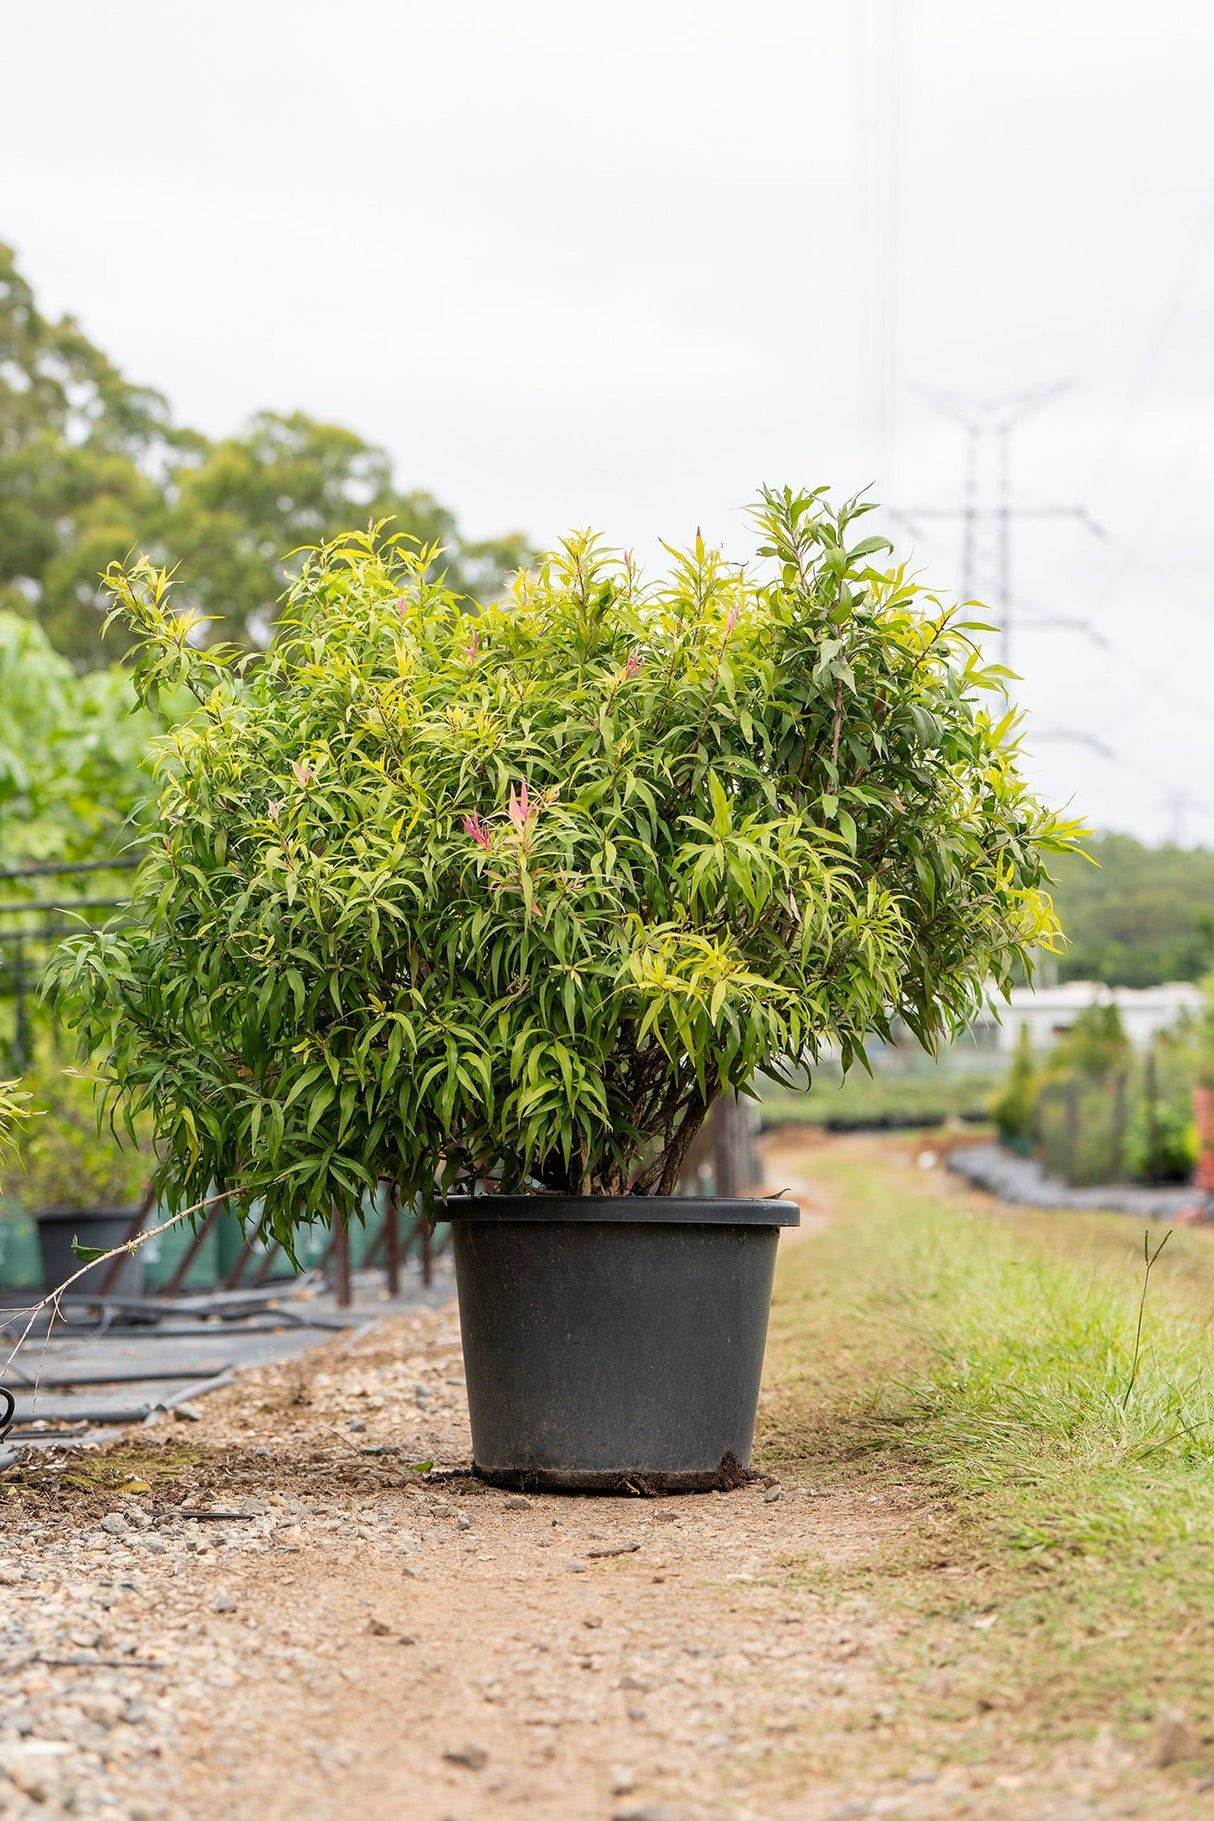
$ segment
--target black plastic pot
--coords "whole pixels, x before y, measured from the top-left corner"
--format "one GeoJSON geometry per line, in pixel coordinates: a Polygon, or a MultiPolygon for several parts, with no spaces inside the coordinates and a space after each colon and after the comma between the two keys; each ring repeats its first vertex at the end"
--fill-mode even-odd
{"type": "Polygon", "coordinates": [[[476,1473],[493,1484],[522,1488],[621,1491],[695,1491],[739,1484],[749,1467],[779,1228],[800,1222],[796,1204],[780,1201],[623,1197],[485,1197],[449,1200],[476,1473]]]}
{"type": "MultiPolygon", "coordinates": [[[[72,1248],[74,1240],[87,1247],[109,1250],[123,1243],[128,1237],[135,1210],[131,1208],[47,1209],[35,1213],[42,1264],[44,1290],[49,1294],[82,1268],[72,1248]]],[[[118,1297],[139,1297],[143,1291],[143,1261],[137,1252],[126,1256],[108,1293],[118,1297]]],[[[108,1268],[108,1263],[96,1263],[73,1285],[69,1295],[97,1295],[108,1268]]]]}

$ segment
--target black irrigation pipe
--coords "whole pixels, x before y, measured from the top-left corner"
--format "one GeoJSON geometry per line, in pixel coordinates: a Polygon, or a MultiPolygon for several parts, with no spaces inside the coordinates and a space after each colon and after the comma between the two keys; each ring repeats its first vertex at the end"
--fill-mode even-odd
{"type": "MultiPolygon", "coordinates": [[[[10,1428],[18,1428],[40,1423],[53,1424],[61,1420],[77,1429],[83,1425],[131,1424],[144,1422],[156,1406],[145,1404],[125,1408],[112,1406],[80,1410],[73,1408],[70,1413],[49,1412],[16,1414],[10,1419],[10,1428]]],[[[47,1435],[53,1434],[54,1430],[47,1430],[47,1435]]]]}
{"type": "MultiPolygon", "coordinates": [[[[128,904],[130,900],[121,898],[79,898],[66,900],[33,899],[0,903],[0,914],[24,914],[63,915],[85,909],[119,908],[128,904]]],[[[15,940],[19,936],[29,939],[36,931],[24,930],[9,938],[15,940]]]]}
{"type": "Polygon", "coordinates": [[[26,878],[134,869],[142,862],[143,854],[129,857],[65,863],[33,863],[15,868],[0,870],[0,881],[18,880],[26,878]]]}
{"type": "Polygon", "coordinates": [[[17,1379],[16,1390],[66,1390],[104,1385],[168,1381],[207,1380],[234,1369],[233,1362],[227,1361],[210,1366],[180,1367],[176,1369],[131,1369],[69,1375],[41,1374],[33,1378],[15,1366],[10,1366],[9,1373],[17,1379]]]}

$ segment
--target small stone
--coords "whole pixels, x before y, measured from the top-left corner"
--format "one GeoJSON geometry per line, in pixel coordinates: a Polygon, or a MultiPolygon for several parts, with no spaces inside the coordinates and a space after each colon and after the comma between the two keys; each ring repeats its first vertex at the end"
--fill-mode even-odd
{"type": "Polygon", "coordinates": [[[464,1531],[470,1530],[472,1526],[472,1520],[465,1515],[461,1515],[457,1520],[457,1529],[464,1531]]]}
{"type": "Polygon", "coordinates": [[[173,1413],[175,1420],[186,1422],[200,1422],[202,1418],[202,1412],[196,1405],[187,1401],[176,1404],[173,1408],[173,1413]]]}
{"type": "Polygon", "coordinates": [[[644,1803],[639,1805],[628,1805],[613,1812],[613,1821],[682,1821],[682,1811],[665,1804],[644,1803]]]}
{"type": "Polygon", "coordinates": [[[649,1691],[649,1682],[630,1674],[624,1676],[620,1682],[619,1686],[623,1691],[644,1693],[649,1691]]]}
{"type": "Polygon", "coordinates": [[[1159,1718],[1151,1743],[1149,1761],[1156,1768],[1165,1769],[1178,1762],[1195,1756],[1199,1748],[1199,1741],[1180,1710],[1167,1710],[1159,1718]]]}
{"type": "Polygon", "coordinates": [[[447,1762],[476,1771],[483,1769],[489,1761],[489,1752],[484,1748],[473,1743],[446,1749],[442,1756],[447,1762]]]}
{"type": "Polygon", "coordinates": [[[777,1485],[770,1488],[765,1494],[765,1503],[772,1504],[780,1500],[782,1496],[782,1487],[777,1485]]]}
{"type": "Polygon", "coordinates": [[[114,1693],[99,1689],[93,1692],[82,1692],[77,1694],[76,1701],[85,1718],[107,1730],[123,1717],[125,1704],[122,1698],[114,1693]]]}
{"type": "Polygon", "coordinates": [[[515,1494],[504,1499],[503,1508],[510,1511],[525,1511],[531,1509],[531,1501],[524,1496],[515,1494]]]}
{"type": "Polygon", "coordinates": [[[577,1560],[566,1563],[566,1571],[574,1573],[584,1573],[588,1572],[587,1563],[577,1560]]]}
{"type": "Polygon", "coordinates": [[[681,1516],[681,1512],[675,1509],[658,1509],[653,1514],[656,1521],[670,1523],[677,1522],[681,1516]]]}
{"type": "Polygon", "coordinates": [[[645,1710],[638,1706],[627,1708],[627,1718],[631,1721],[638,1722],[644,1719],[645,1715],[645,1710]]]}
{"type": "Polygon", "coordinates": [[[161,1537],[152,1535],[144,1539],[144,1546],[149,1552],[158,1554],[167,1552],[167,1545],[161,1537]]]}
{"type": "Polygon", "coordinates": [[[0,1769],[20,1791],[38,1803],[53,1803],[59,1792],[61,1767],[57,1760],[72,1749],[66,1742],[36,1739],[0,1749],[0,1769]]]}
{"type": "Polygon", "coordinates": [[[425,1409],[431,1400],[431,1392],[427,1386],[419,1383],[415,1388],[414,1395],[415,1403],[420,1409],[425,1409]]]}
{"type": "Polygon", "coordinates": [[[229,1592],[222,1592],[217,1595],[212,1604],[212,1611],[219,1613],[231,1613],[237,1611],[238,1603],[236,1596],[229,1592]]]}
{"type": "Polygon", "coordinates": [[[352,1418],[347,1425],[351,1432],[358,1433],[365,1432],[367,1426],[365,1421],[360,1418],[352,1418]]]}
{"type": "Polygon", "coordinates": [[[635,1787],[636,1779],[635,1774],[631,1769],[621,1768],[613,1772],[611,1779],[611,1792],[613,1796],[624,1796],[632,1793],[635,1787]]]}
{"type": "Polygon", "coordinates": [[[126,1535],[130,1528],[127,1518],[120,1512],[113,1512],[102,1518],[100,1528],[108,1534],[117,1537],[126,1535]]]}
{"type": "Polygon", "coordinates": [[[252,1517],[268,1514],[269,1506],[266,1501],[254,1498],[250,1498],[241,1503],[238,1509],[241,1516],[252,1517]]]}
{"type": "Polygon", "coordinates": [[[392,1632],[391,1626],[379,1618],[371,1617],[368,1622],[368,1630],[371,1635],[381,1637],[391,1636],[392,1632]]]}

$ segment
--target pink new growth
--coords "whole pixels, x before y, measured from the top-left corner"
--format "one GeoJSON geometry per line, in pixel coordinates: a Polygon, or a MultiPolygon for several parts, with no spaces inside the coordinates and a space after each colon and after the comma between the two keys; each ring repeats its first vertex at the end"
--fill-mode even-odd
{"type": "Polygon", "coordinates": [[[735,605],[730,610],[726,620],[725,629],[726,636],[731,634],[737,623],[739,615],[739,608],[735,605]]]}
{"type": "Polygon", "coordinates": [[[487,851],[491,846],[491,833],[489,827],[479,816],[475,815],[463,817],[463,827],[465,832],[478,846],[487,851]]]}
{"type": "Polygon", "coordinates": [[[522,834],[537,819],[540,812],[539,804],[532,804],[529,795],[528,784],[524,779],[517,794],[512,785],[508,805],[509,818],[516,831],[522,834]]]}
{"type": "Polygon", "coordinates": [[[470,664],[475,664],[479,649],[479,633],[475,630],[472,635],[471,641],[466,650],[465,654],[470,664]]]}
{"type": "Polygon", "coordinates": [[[643,658],[639,650],[634,648],[627,659],[625,667],[625,676],[630,679],[637,674],[643,665],[643,658]]]}
{"type": "Polygon", "coordinates": [[[298,761],[294,761],[292,767],[296,780],[302,787],[306,787],[314,779],[316,774],[315,769],[298,761]]]}
{"type": "Polygon", "coordinates": [[[279,819],[282,810],[284,806],[282,802],[271,801],[267,803],[267,815],[270,820],[276,823],[279,819]]]}

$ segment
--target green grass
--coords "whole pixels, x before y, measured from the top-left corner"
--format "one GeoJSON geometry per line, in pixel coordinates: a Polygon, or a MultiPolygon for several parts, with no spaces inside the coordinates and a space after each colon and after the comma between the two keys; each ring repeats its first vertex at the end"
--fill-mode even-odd
{"type": "Polygon", "coordinates": [[[827,1281],[841,1297],[867,1370],[876,1374],[848,1419],[866,1450],[887,1453],[933,1484],[963,1498],[983,1497],[988,1525],[998,1524],[1019,1547],[1084,1549],[1194,1537],[1214,1527],[1214,1352],[1200,1304],[1214,1308],[1214,1257],[1205,1234],[1177,1231],[1153,1270],[1136,1369],[1135,1334],[1143,1286],[1142,1230],[1117,1216],[1011,1215],[997,1220],[973,1200],[941,1199],[906,1170],[893,1202],[871,1171],[842,1171],[853,1212],[806,1252],[790,1253],[777,1325],[786,1347],[797,1350],[795,1309],[821,1299],[827,1281]],[[891,1333],[900,1365],[886,1371],[891,1333]],[[812,1283],[800,1282],[813,1256],[812,1283]]]}
{"type": "Polygon", "coordinates": [[[965,1071],[931,1067],[907,1074],[883,1073],[870,1077],[857,1066],[841,1082],[837,1072],[824,1068],[809,1091],[793,1091],[770,1084],[763,1088],[760,1115],[765,1128],[794,1123],[836,1129],[917,1125],[927,1127],[958,1119],[973,1122],[984,1120],[1004,1078],[999,1070],[965,1071]]]}
{"type": "Polygon", "coordinates": [[[910,1626],[890,1669],[915,1689],[926,1666],[957,1661],[957,1688],[930,1707],[942,1724],[959,1724],[988,1686],[1015,1689],[1013,1732],[1042,1743],[1110,1721],[1129,1739],[1141,1737],[1164,1705],[1184,1706],[1201,1727],[1214,1714],[1214,1354],[1208,1320],[1214,1305],[1214,1248],[1204,1232],[1176,1230],[1151,1273],[1138,1358],[1134,1344],[1144,1281],[1143,1229],[1122,1217],[1005,1211],[913,1167],[907,1147],[850,1140],[806,1152],[806,1167],[833,1212],[828,1228],[789,1247],[782,1258],[773,1313],[761,1463],[808,1484],[858,1487],[905,1500],[914,1514],[897,1543],[843,1571],[792,1563],[793,1574],[841,1596],[862,1593],[910,1626]],[[975,1615],[999,1615],[973,1662],[975,1615]]]}

